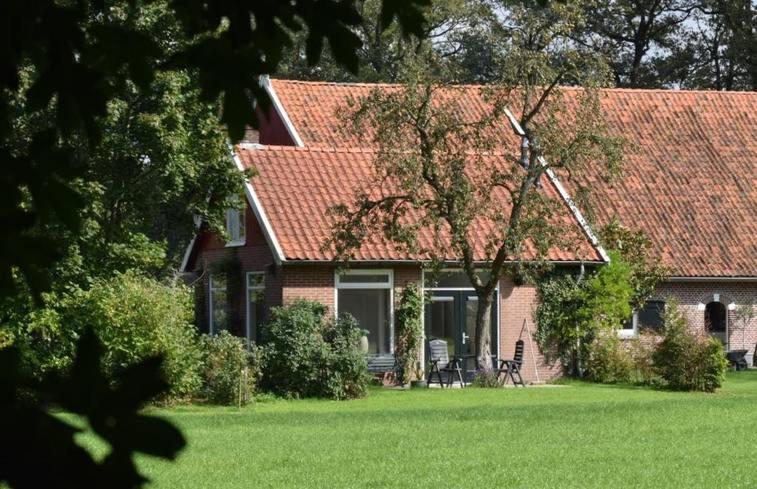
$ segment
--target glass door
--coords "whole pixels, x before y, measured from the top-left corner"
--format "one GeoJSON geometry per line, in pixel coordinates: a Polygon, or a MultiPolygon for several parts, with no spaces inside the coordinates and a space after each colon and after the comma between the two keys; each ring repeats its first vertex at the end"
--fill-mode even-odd
{"type": "MultiPolygon", "coordinates": [[[[471,379],[476,370],[477,364],[475,327],[478,302],[475,292],[468,290],[441,290],[432,292],[430,299],[426,306],[425,317],[426,340],[441,339],[446,341],[450,358],[454,356],[461,357],[467,378],[471,379]]],[[[492,365],[496,364],[497,347],[498,341],[496,292],[495,299],[492,309],[491,326],[491,337],[492,365]]],[[[427,344],[427,359],[429,353],[427,344]]]]}

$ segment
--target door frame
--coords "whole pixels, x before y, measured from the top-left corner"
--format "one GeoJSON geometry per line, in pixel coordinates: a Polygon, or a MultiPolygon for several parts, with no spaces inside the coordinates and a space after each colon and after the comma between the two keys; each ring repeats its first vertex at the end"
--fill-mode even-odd
{"type": "MultiPolygon", "coordinates": [[[[424,302],[423,307],[422,323],[423,337],[423,347],[421,350],[421,360],[425,370],[426,364],[426,354],[428,338],[426,336],[426,312],[425,296],[426,292],[470,292],[475,292],[475,289],[471,287],[426,287],[426,271],[422,269],[421,278],[421,285],[422,297],[424,302]]],[[[495,322],[497,335],[495,352],[497,360],[501,358],[500,343],[500,336],[502,335],[501,326],[501,318],[502,312],[500,309],[501,303],[499,282],[494,292],[495,298],[493,306],[496,306],[495,322]]],[[[463,272],[459,269],[445,268],[440,272],[463,272]]]]}

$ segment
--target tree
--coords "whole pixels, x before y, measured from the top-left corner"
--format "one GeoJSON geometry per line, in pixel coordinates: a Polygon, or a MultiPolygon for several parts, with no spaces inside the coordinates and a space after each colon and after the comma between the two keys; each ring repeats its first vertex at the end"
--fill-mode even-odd
{"type": "MultiPolygon", "coordinates": [[[[151,7],[152,1],[106,2],[84,1],[75,2],[9,0],[0,4],[0,13],[6,41],[0,60],[0,201],[0,226],[4,231],[0,246],[0,293],[5,294],[14,288],[13,270],[18,268],[36,294],[48,287],[49,267],[56,261],[58,241],[35,228],[61,225],[74,232],[80,231],[83,200],[74,183],[85,175],[90,162],[80,149],[94,150],[104,139],[97,122],[108,115],[109,103],[130,82],[138,89],[145,89],[160,73],[187,70],[196,74],[201,100],[221,103],[220,120],[225,124],[232,142],[241,139],[246,125],[258,125],[253,102],[265,109],[267,98],[258,81],[259,75],[275,72],[294,32],[307,31],[306,52],[308,63],[317,63],[327,40],[336,61],[354,71],[358,68],[357,51],[362,42],[352,30],[361,20],[354,2],[333,0],[207,2],[203,0],[173,1],[167,4],[179,22],[170,34],[177,39],[172,53],[140,25],[139,20],[151,7]],[[47,111],[56,123],[25,138],[19,138],[18,105],[31,117],[47,111]]],[[[379,29],[387,29],[396,17],[405,34],[421,32],[423,16],[419,8],[428,0],[382,1],[379,29]]]]}
{"type": "Polygon", "coordinates": [[[509,68],[497,90],[479,92],[489,108],[477,118],[467,117],[453,86],[422,81],[422,75],[395,90],[376,90],[357,104],[351,118],[355,133],[369,139],[376,149],[374,180],[358,193],[354,202],[334,208],[336,218],[332,243],[345,260],[370,235],[378,232],[387,240],[435,262],[459,261],[477,294],[476,347],[479,369],[491,368],[490,316],[493,292],[512,261],[526,258],[530,249],[542,257],[554,243],[566,244],[566,231],[549,218],[559,203],[536,189],[547,169],[576,169],[589,164],[618,168],[620,140],[607,136],[600,111],[596,87],[604,80],[606,73],[601,62],[590,53],[579,51],[566,42],[583,15],[580,6],[556,4],[546,7],[512,7],[507,21],[513,37],[507,59],[509,68]],[[418,230],[426,227],[436,234],[435,244],[422,246],[417,239],[418,230]],[[583,89],[565,92],[560,83],[579,83],[583,89]],[[510,210],[503,214],[498,202],[510,202],[510,210]],[[511,122],[524,142],[506,134],[512,134],[511,122]],[[492,230],[482,237],[482,221],[492,230]],[[510,107],[515,113],[511,121],[505,107],[510,107]]]}
{"type": "MultiPolygon", "coordinates": [[[[160,146],[174,139],[164,131],[209,131],[212,137],[221,135],[216,126],[192,127],[195,122],[160,116],[177,112],[204,121],[215,106],[232,142],[240,140],[247,125],[257,126],[256,106],[265,114],[268,99],[257,77],[275,72],[285,50],[290,47],[292,34],[306,29],[306,60],[316,64],[327,40],[336,61],[355,71],[360,40],[352,30],[361,20],[353,1],[321,0],[210,2],[199,0],[158,2],[149,0],[109,1],[8,0],[0,3],[0,23],[5,39],[0,54],[0,228],[0,299],[7,300],[20,283],[38,301],[50,285],[50,269],[63,255],[64,235],[85,233],[86,218],[97,220],[107,239],[129,230],[138,214],[157,194],[145,193],[147,204],[133,198],[135,188],[182,175],[187,181],[174,188],[224,191],[218,188],[203,187],[202,172],[183,171],[181,154],[202,154],[203,149],[179,138],[182,149],[160,153],[160,146]],[[148,106],[166,103],[155,88],[165,82],[165,93],[187,93],[191,101],[175,111],[163,106],[153,121],[132,116],[136,113],[155,114],[148,106]],[[87,196],[102,195],[103,209],[90,208],[91,216],[83,215],[87,196]],[[167,28],[155,29],[155,12],[167,28]],[[182,75],[192,80],[190,89],[180,81],[182,75]]],[[[60,487],[141,487],[145,481],[133,465],[136,451],[173,459],[186,442],[169,422],[138,414],[144,403],[168,388],[160,375],[161,358],[143,361],[124,370],[116,379],[105,378],[100,369],[101,347],[91,333],[80,338],[78,358],[67,375],[50,377],[43,384],[25,377],[16,347],[0,350],[0,415],[5,442],[0,465],[0,483],[16,487],[41,487],[53,473],[60,487]],[[49,411],[57,407],[83,416],[112,449],[99,461],[75,443],[76,429],[49,411]]],[[[386,29],[397,19],[405,35],[420,33],[424,19],[418,7],[428,0],[383,0],[379,28],[386,29]]],[[[212,174],[215,146],[211,146],[206,169],[212,174]]],[[[209,192],[199,192],[197,202],[209,192]]]]}
{"type": "Polygon", "coordinates": [[[654,252],[651,240],[640,230],[633,230],[625,227],[615,218],[599,229],[599,237],[602,244],[609,250],[614,250],[630,267],[630,280],[633,292],[630,302],[632,309],[639,310],[644,306],[644,302],[650,298],[659,283],[663,282],[671,273],[670,268],[663,265],[658,255],[654,252]]]}
{"type": "Polygon", "coordinates": [[[700,4],[699,0],[611,0],[611,1],[586,4],[586,26],[576,37],[579,42],[596,50],[607,57],[613,69],[615,82],[618,86],[639,87],[656,87],[662,85],[665,81],[656,69],[661,60],[671,56],[671,52],[679,45],[685,24],[693,15],[700,4]]]}
{"type": "Polygon", "coordinates": [[[586,348],[601,332],[616,331],[631,315],[631,302],[634,290],[632,284],[632,267],[616,252],[610,252],[611,263],[600,268],[587,277],[582,276],[576,277],[569,274],[560,274],[548,277],[538,283],[539,304],[535,312],[535,318],[537,326],[535,337],[541,349],[549,354],[553,352],[562,358],[572,376],[582,376],[583,372],[582,364],[586,354],[586,348]]]}
{"type": "Polygon", "coordinates": [[[681,85],[688,88],[710,88],[720,90],[757,90],[757,10],[754,3],[748,0],[707,0],[702,1],[693,26],[688,32],[681,49],[676,52],[673,61],[678,71],[681,85]]]}
{"type": "MultiPolygon", "coordinates": [[[[288,78],[337,81],[394,82],[400,79],[415,62],[418,57],[425,58],[431,57],[457,64],[452,60],[480,46],[466,46],[473,39],[477,39],[480,33],[491,21],[492,13],[487,3],[473,0],[437,0],[430,2],[423,11],[426,22],[421,33],[414,37],[403,36],[401,28],[395,25],[385,29],[381,28],[381,2],[377,0],[361,0],[356,3],[362,19],[355,30],[363,45],[358,51],[359,73],[350,72],[335,62],[334,58],[325,53],[322,61],[316,66],[308,65],[305,54],[306,42],[304,35],[294,36],[294,46],[282,61],[278,74],[288,78]]],[[[476,69],[484,66],[476,65],[476,69]]]]}

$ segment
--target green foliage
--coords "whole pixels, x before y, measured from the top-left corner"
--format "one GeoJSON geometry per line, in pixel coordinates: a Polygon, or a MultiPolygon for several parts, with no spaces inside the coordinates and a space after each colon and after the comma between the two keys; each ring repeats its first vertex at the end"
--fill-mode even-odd
{"type": "Polygon", "coordinates": [[[161,357],[149,357],[120,371],[113,377],[102,375],[103,347],[91,330],[85,330],[77,344],[77,354],[66,375],[51,375],[40,381],[22,375],[19,351],[13,347],[0,351],[0,430],[3,434],[3,444],[0,450],[0,485],[23,489],[49,486],[53,473],[56,486],[73,488],[94,487],[133,488],[142,487],[148,480],[136,470],[135,457],[137,453],[173,460],[186,444],[184,437],[169,421],[139,413],[141,409],[149,400],[165,395],[169,386],[164,381],[161,357]],[[80,445],[81,425],[71,422],[72,416],[61,416],[60,411],[80,416],[108,449],[104,456],[95,456],[80,445]],[[44,404],[35,400],[44,399],[44,404]]]}
{"type": "Polygon", "coordinates": [[[572,375],[581,375],[580,365],[586,354],[585,349],[592,339],[606,331],[613,331],[619,328],[631,315],[630,301],[632,296],[630,281],[631,272],[628,264],[617,254],[611,252],[611,262],[584,279],[578,278],[568,275],[548,277],[538,284],[539,302],[535,315],[537,326],[535,337],[542,351],[557,354],[569,368],[572,375]]]}
{"type": "Polygon", "coordinates": [[[668,302],[665,309],[664,322],[665,327],[663,340],[659,344],[653,356],[655,368],[667,387],[674,390],[713,392],[722,385],[728,365],[722,344],[715,339],[705,335],[693,333],[690,329],[682,313],[674,302],[668,302]]]}
{"type": "MultiPolygon", "coordinates": [[[[247,125],[258,126],[256,111],[251,109],[254,101],[266,111],[269,100],[258,76],[275,72],[295,33],[306,31],[305,52],[309,64],[316,64],[327,41],[336,62],[355,72],[358,66],[356,53],[363,42],[352,29],[362,21],[355,1],[323,0],[297,0],[289,2],[219,4],[210,9],[201,1],[119,1],[113,2],[40,0],[32,3],[13,0],[0,3],[0,16],[4,21],[7,43],[0,64],[0,164],[3,170],[0,191],[6,198],[0,211],[0,227],[5,231],[0,246],[4,259],[0,268],[0,294],[12,291],[11,271],[18,266],[35,294],[49,286],[47,269],[58,259],[56,247],[65,242],[34,230],[42,224],[58,223],[74,234],[82,228],[84,200],[74,181],[90,182],[91,152],[109,152],[107,144],[110,134],[102,128],[102,120],[119,112],[127,115],[131,106],[121,107],[112,101],[162,82],[162,75],[194,73],[193,91],[197,99],[210,103],[233,141],[240,140],[247,125]]],[[[383,31],[396,19],[405,34],[421,34],[424,20],[420,9],[428,0],[382,1],[378,29],[383,31]]],[[[135,162],[149,167],[145,158],[132,159],[127,147],[120,146],[109,162],[130,167],[135,162]]],[[[142,143],[154,134],[147,132],[129,141],[142,143]]],[[[168,126],[193,122],[193,118],[170,120],[168,126]]],[[[201,175],[186,173],[189,181],[200,182],[201,175]]],[[[215,123],[205,129],[217,130],[215,123]]]]}
{"type": "Polygon", "coordinates": [[[647,299],[651,296],[658,284],[665,280],[670,273],[670,269],[661,264],[660,257],[656,256],[650,239],[641,230],[632,230],[623,226],[617,219],[613,219],[599,230],[599,235],[603,245],[621,256],[631,269],[630,281],[633,291],[630,303],[633,309],[641,309],[647,299]]]}
{"type": "Polygon", "coordinates": [[[542,280],[538,285],[539,304],[535,312],[536,331],[534,335],[540,348],[548,357],[556,353],[564,362],[568,363],[578,354],[577,349],[579,342],[588,334],[579,319],[585,296],[584,292],[585,282],[571,275],[558,275],[542,280]]]}
{"type": "Polygon", "coordinates": [[[583,289],[583,303],[578,312],[579,322],[585,324],[589,331],[617,329],[632,315],[631,303],[633,292],[631,284],[632,274],[630,267],[617,252],[609,251],[610,263],[600,267],[597,273],[587,280],[583,289]]]}
{"type": "Polygon", "coordinates": [[[395,318],[397,330],[397,342],[395,354],[401,370],[401,380],[405,383],[409,382],[415,371],[416,364],[419,360],[420,351],[422,347],[423,331],[423,295],[417,284],[411,283],[406,286],[401,295],[399,306],[395,313],[395,318]]]}
{"type": "Polygon", "coordinates": [[[615,332],[611,332],[598,335],[587,347],[586,375],[589,380],[601,383],[625,383],[631,381],[634,371],[634,359],[629,348],[623,345],[615,332]]]}
{"type": "Polygon", "coordinates": [[[163,372],[170,388],[163,400],[170,401],[191,397],[197,393],[201,385],[200,368],[202,360],[202,354],[193,320],[193,307],[189,290],[183,286],[166,286],[154,280],[131,273],[115,275],[112,279],[97,281],[89,291],[78,293],[64,306],[60,321],[68,329],[78,332],[90,325],[105,346],[102,365],[107,375],[114,375],[144,359],[159,355],[164,357],[163,372]]]}
{"type": "Polygon", "coordinates": [[[248,351],[244,339],[232,335],[226,331],[222,331],[217,336],[203,336],[204,361],[203,366],[203,383],[202,394],[203,398],[215,404],[236,405],[245,405],[252,401],[256,385],[260,375],[260,363],[257,348],[248,351]]]}
{"type": "Polygon", "coordinates": [[[334,321],[325,319],[327,308],[320,303],[303,300],[298,300],[288,306],[275,308],[271,311],[271,320],[262,332],[263,371],[262,384],[264,388],[277,394],[289,397],[326,397],[338,400],[366,396],[369,377],[365,359],[358,346],[362,334],[355,320],[345,315],[334,321]]]}

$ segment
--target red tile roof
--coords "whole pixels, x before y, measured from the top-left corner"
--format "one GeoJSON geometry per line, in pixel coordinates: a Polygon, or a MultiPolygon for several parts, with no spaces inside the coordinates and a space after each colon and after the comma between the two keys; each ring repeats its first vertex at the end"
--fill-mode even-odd
{"type": "MultiPolygon", "coordinates": [[[[757,92],[679,91],[614,89],[604,91],[602,101],[610,132],[624,136],[631,143],[622,177],[611,185],[602,182],[599,174],[581,175],[573,182],[565,182],[569,188],[575,188],[576,183],[591,184],[596,223],[602,225],[617,216],[626,227],[642,230],[652,239],[655,250],[676,276],[757,277],[757,92]]],[[[272,80],[272,85],[300,136],[306,146],[356,146],[356,138],[343,130],[335,112],[349,100],[366,95],[375,87],[390,88],[394,85],[344,84],[272,80]]],[[[484,110],[480,87],[459,87],[458,101],[473,115],[484,110]]]]}
{"type": "MultiPolygon", "coordinates": [[[[278,146],[251,147],[238,146],[236,153],[244,167],[254,167],[259,174],[250,181],[286,260],[330,260],[334,258],[334,250],[323,250],[324,244],[332,234],[333,217],[327,214],[331,206],[354,203],[356,192],[372,179],[374,153],[369,150],[349,149],[301,148],[278,146]]],[[[553,261],[603,261],[599,252],[593,247],[553,185],[545,178],[541,191],[560,202],[562,210],[554,218],[557,224],[564,228],[566,235],[575,234],[575,250],[550,249],[546,258],[553,261]]],[[[353,260],[386,261],[423,259],[429,256],[411,256],[383,240],[381,236],[376,236],[354,253],[353,260]]],[[[436,256],[444,256],[451,261],[460,258],[446,252],[445,244],[430,228],[419,230],[419,245],[426,249],[433,249],[436,256]]],[[[479,222],[476,226],[478,236],[484,236],[492,228],[491,223],[479,222]]],[[[483,240],[478,243],[475,260],[487,260],[483,240]]],[[[537,256],[534,247],[529,244],[520,259],[532,259],[537,256]]],[[[503,192],[498,199],[501,203],[500,208],[506,212],[509,206],[503,192]]],[[[487,159],[493,165],[505,159],[490,155],[487,159]]]]}

